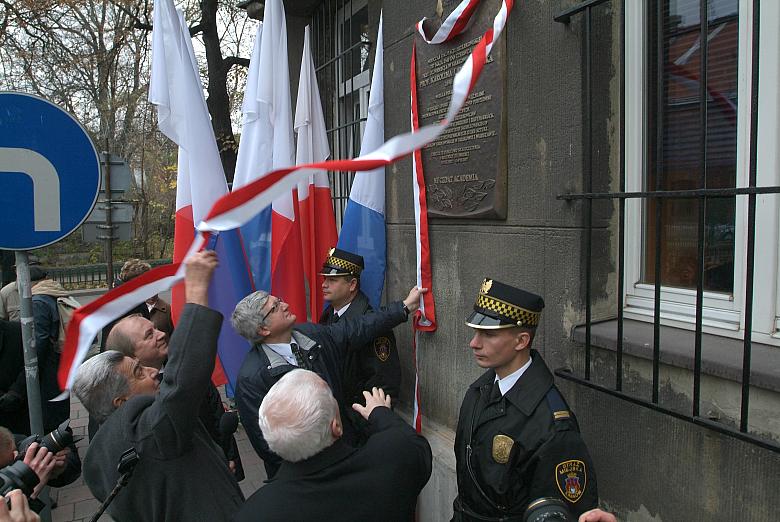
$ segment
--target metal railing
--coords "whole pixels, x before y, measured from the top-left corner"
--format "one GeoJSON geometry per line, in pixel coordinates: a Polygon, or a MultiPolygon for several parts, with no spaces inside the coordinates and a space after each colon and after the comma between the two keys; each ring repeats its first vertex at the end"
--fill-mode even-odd
{"type": "MultiPolygon", "coordinates": [[[[108,265],[104,263],[67,267],[47,268],[47,272],[50,278],[55,280],[61,283],[66,290],[73,290],[97,288],[103,288],[108,287],[108,265]]],[[[159,260],[148,260],[147,262],[153,267],[171,263],[171,259],[163,259],[159,260]]],[[[113,274],[119,274],[123,263],[113,263],[113,274]]]]}
{"type": "MultiPolygon", "coordinates": [[[[593,40],[593,9],[612,0],[590,0],[577,5],[555,16],[554,21],[569,24],[573,16],[582,14],[584,18],[584,82],[583,147],[584,193],[560,194],[557,199],[582,203],[584,215],[585,324],[584,355],[585,366],[581,377],[568,370],[556,370],[557,376],[631,402],[763,447],[780,453],[780,445],[748,432],[748,416],[750,400],[755,254],[756,196],[760,194],[779,194],[780,186],[757,187],[757,144],[760,1],[753,2],[751,63],[752,71],[749,158],[750,167],[748,187],[689,190],[660,190],[660,183],[651,191],[626,192],[625,177],[625,54],[625,0],[614,1],[620,8],[620,110],[621,118],[620,143],[620,188],[618,192],[593,192],[593,161],[592,152],[593,130],[592,66],[593,40]],[[623,389],[624,351],[624,288],[626,268],[625,251],[625,206],[628,199],[665,201],[680,198],[696,200],[699,208],[697,229],[698,251],[696,283],[695,334],[693,374],[693,401],[690,415],[659,405],[660,372],[661,294],[661,204],[656,205],[656,219],[652,371],[652,390],[650,400],[625,393],[623,389]],[[708,199],[748,197],[747,210],[744,294],[744,337],[742,341],[742,369],[739,429],[701,416],[702,354],[704,279],[705,206],[708,199]],[[614,388],[598,384],[591,379],[593,290],[592,283],[593,201],[618,201],[617,327],[615,361],[616,371],[614,388]]],[[[701,129],[707,129],[706,80],[700,82],[699,95],[702,104],[701,129]]],[[[699,163],[706,167],[707,157],[706,132],[702,132],[699,163]]],[[[707,2],[702,2],[700,19],[706,35],[707,2]]],[[[702,45],[701,77],[706,79],[706,45],[702,45]]],[[[663,147],[663,136],[658,136],[656,147],[663,147]]],[[[658,2],[660,12],[662,2],[658,2]]]]}

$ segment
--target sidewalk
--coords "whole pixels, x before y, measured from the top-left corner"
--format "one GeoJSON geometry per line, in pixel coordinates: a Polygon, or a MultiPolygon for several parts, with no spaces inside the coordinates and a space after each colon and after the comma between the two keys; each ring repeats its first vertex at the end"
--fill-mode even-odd
{"type": "MultiPolygon", "coordinates": [[[[63,488],[51,488],[49,494],[51,499],[57,501],[57,507],[52,510],[52,522],[88,522],[100,505],[91,494],[83,479],[80,478],[73,483],[63,488]]],[[[236,437],[246,477],[240,484],[245,497],[249,496],[261,486],[266,477],[265,472],[261,459],[257,456],[247,438],[243,427],[239,426],[236,437]]],[[[88,416],[86,410],[75,397],[71,395],[71,426],[76,437],[84,437],[76,444],[83,462],[88,445],[87,432],[88,416]]],[[[113,521],[108,515],[103,515],[99,520],[103,522],[113,521]]]]}

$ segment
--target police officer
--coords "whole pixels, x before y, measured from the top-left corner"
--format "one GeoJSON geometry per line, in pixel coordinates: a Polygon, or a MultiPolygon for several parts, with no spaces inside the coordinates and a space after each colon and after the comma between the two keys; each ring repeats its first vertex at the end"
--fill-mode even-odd
{"type": "MultiPolygon", "coordinates": [[[[386,394],[397,398],[400,386],[401,373],[395,338],[392,331],[387,331],[378,336],[360,350],[349,353],[346,358],[343,377],[345,404],[361,403],[364,401],[363,390],[371,391],[373,387],[382,388],[386,394]]],[[[343,318],[352,318],[374,312],[367,297],[360,289],[360,275],[365,266],[363,257],[344,250],[332,248],[324,263],[321,274],[324,278],[322,285],[323,296],[328,303],[320,318],[319,323],[327,325],[337,322],[343,318]]],[[[350,410],[351,420],[356,427],[365,427],[366,423],[361,417],[350,410]]]]}
{"type": "Polygon", "coordinates": [[[576,516],[597,506],[598,498],[594,469],[574,416],[554,384],[552,375],[539,354],[531,346],[544,304],[541,297],[490,279],[485,279],[466,324],[475,330],[470,347],[478,365],[488,370],[466,390],[460,411],[455,444],[457,467],[458,495],[454,503],[454,521],[521,521],[527,505],[542,496],[562,499],[576,516]]]}

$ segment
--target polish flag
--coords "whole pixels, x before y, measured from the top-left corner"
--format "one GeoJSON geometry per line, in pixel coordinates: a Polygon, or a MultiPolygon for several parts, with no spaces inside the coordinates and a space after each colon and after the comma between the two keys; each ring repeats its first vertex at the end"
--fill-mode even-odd
{"type": "MultiPolygon", "coordinates": [[[[294,166],[294,146],[288,62],[286,21],[282,0],[270,0],[265,3],[264,17],[261,40],[258,56],[256,83],[257,116],[262,129],[262,135],[258,141],[258,145],[272,161],[269,169],[258,172],[257,177],[263,176],[268,170],[294,166]]],[[[307,320],[300,221],[297,215],[298,203],[295,189],[275,200],[272,205],[271,220],[271,253],[270,260],[271,278],[270,283],[271,293],[286,301],[300,323],[307,320]]]]}
{"type": "MultiPolygon", "coordinates": [[[[329,249],[335,246],[338,239],[330,186],[327,172],[323,170],[309,175],[309,179],[298,185],[300,225],[303,251],[303,265],[309,288],[309,307],[312,317],[317,317],[323,309],[323,300],[319,272],[329,249]]],[[[330,152],[322,107],[310,45],[310,25],[305,28],[304,40],[295,117],[295,131],[297,135],[296,165],[325,161],[330,156],[330,152]]]]}
{"type": "MultiPolygon", "coordinates": [[[[149,96],[150,102],[158,107],[158,128],[179,146],[174,242],[174,263],[183,261],[195,237],[195,227],[207,214],[214,203],[228,192],[227,185],[206,104],[188,29],[183,17],[175,8],[172,0],[155,0],[154,17],[152,69],[149,96]]],[[[220,235],[212,247],[218,252],[220,264],[216,271],[209,291],[210,305],[228,318],[237,302],[252,290],[239,232],[234,230],[220,235]]],[[[245,342],[226,320],[223,324],[218,343],[219,362],[216,366],[213,379],[216,384],[233,384],[242,360],[248,349],[245,342]]],[[[174,321],[178,318],[184,303],[184,288],[182,283],[173,287],[172,310],[174,321]]]]}

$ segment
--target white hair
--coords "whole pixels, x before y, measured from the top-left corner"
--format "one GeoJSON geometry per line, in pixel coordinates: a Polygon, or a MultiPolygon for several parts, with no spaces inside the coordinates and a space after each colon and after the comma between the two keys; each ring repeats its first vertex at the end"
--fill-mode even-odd
{"type": "Polygon", "coordinates": [[[108,350],[92,357],[80,366],[72,386],[72,390],[87,410],[101,424],[116,408],[113,402],[114,398],[126,395],[129,391],[129,385],[127,377],[116,369],[123,361],[125,357],[123,353],[113,350],[108,350]]]}
{"type": "Polygon", "coordinates": [[[286,373],[270,390],[259,407],[259,424],[265,439],[270,449],[286,461],[296,462],[312,457],[335,442],[331,427],[332,420],[339,419],[338,404],[326,382],[313,372],[299,369],[286,373]]]}

